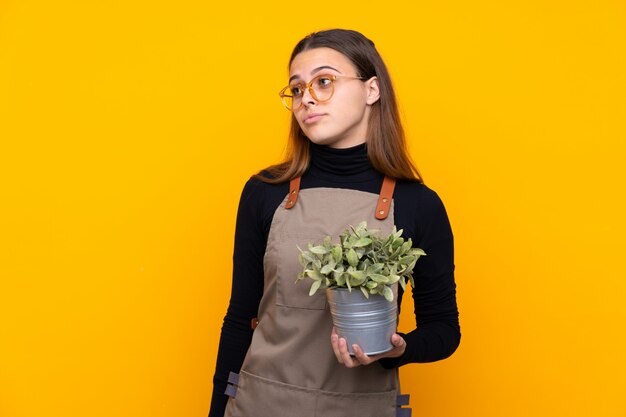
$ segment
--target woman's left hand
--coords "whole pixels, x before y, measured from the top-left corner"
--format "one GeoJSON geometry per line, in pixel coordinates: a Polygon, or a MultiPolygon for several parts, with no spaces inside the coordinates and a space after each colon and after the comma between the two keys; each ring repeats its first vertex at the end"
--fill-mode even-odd
{"type": "Polygon", "coordinates": [[[339,338],[334,326],[331,335],[331,344],[335,355],[339,363],[342,364],[348,368],[353,368],[362,365],[368,365],[382,358],[389,357],[400,357],[404,352],[406,348],[406,342],[400,335],[396,334],[392,335],[391,341],[394,347],[392,350],[379,354],[371,356],[366,355],[360,347],[356,344],[352,345],[354,352],[354,357],[351,356],[348,350],[346,338],[339,338]]]}

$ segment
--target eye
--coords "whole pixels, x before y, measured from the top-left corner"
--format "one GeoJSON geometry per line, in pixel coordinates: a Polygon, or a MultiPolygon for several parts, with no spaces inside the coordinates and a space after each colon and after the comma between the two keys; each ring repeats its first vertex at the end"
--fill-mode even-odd
{"type": "Polygon", "coordinates": [[[316,81],[316,86],[321,89],[326,89],[331,87],[333,81],[331,76],[320,76],[316,81]]]}
{"type": "Polygon", "coordinates": [[[289,88],[293,97],[301,97],[303,94],[303,90],[301,85],[296,85],[289,88]]]}

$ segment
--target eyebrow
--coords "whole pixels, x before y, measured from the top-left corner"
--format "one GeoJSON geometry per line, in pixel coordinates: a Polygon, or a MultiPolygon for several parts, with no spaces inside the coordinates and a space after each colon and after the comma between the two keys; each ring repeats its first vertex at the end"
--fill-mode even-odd
{"type": "MultiPolygon", "coordinates": [[[[312,75],[322,70],[323,69],[330,69],[335,71],[341,74],[341,71],[340,71],[333,67],[326,65],[315,68],[315,69],[312,70],[310,74],[312,75]]],[[[289,82],[290,84],[294,79],[298,79],[300,78],[299,75],[292,75],[294,76],[290,77],[289,82]]]]}

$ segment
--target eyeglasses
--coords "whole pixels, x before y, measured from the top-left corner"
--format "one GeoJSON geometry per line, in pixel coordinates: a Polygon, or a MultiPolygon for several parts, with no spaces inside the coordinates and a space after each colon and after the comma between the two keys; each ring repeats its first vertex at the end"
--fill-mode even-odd
{"type": "Polygon", "coordinates": [[[332,98],[334,91],[334,82],[339,78],[364,80],[364,77],[354,77],[335,75],[322,74],[317,76],[307,83],[299,83],[294,85],[290,85],[282,89],[279,94],[285,107],[291,111],[296,111],[302,106],[303,102],[302,100],[305,90],[308,90],[313,99],[319,102],[326,102],[332,98]]]}

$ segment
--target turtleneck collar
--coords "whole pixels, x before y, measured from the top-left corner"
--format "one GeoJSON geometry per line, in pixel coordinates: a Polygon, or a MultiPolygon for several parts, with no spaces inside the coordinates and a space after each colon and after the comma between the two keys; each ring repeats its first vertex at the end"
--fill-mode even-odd
{"type": "Polygon", "coordinates": [[[309,173],[314,176],[330,180],[342,180],[366,181],[381,176],[372,166],[367,155],[367,144],[363,143],[349,148],[338,149],[323,145],[319,145],[311,142],[311,164],[309,169],[309,173]]]}

